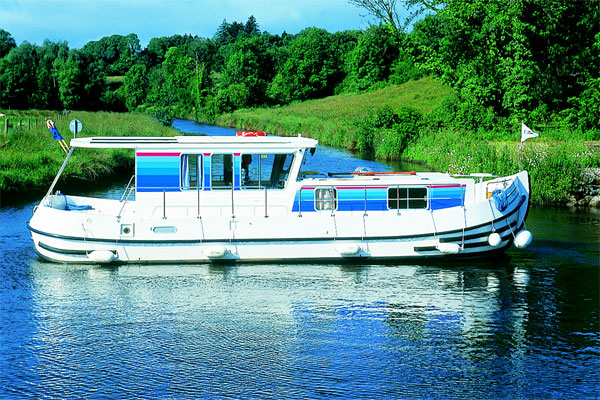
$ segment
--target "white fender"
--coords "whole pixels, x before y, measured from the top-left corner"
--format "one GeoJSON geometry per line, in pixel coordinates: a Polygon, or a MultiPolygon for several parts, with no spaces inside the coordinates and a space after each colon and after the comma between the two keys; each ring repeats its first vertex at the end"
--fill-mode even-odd
{"type": "Polygon", "coordinates": [[[514,243],[517,248],[524,248],[531,244],[532,240],[532,236],[531,232],[527,230],[523,230],[517,234],[515,238],[514,243]]]}
{"type": "Polygon", "coordinates": [[[461,252],[462,251],[461,247],[457,244],[453,243],[445,243],[437,242],[436,247],[440,252],[448,254],[457,254],[461,252]]]}
{"type": "Polygon", "coordinates": [[[211,246],[213,247],[208,247],[203,250],[203,253],[210,259],[216,259],[221,258],[227,255],[228,254],[228,250],[223,246],[211,246]]]}
{"type": "Polygon", "coordinates": [[[336,246],[336,251],[339,252],[341,256],[350,256],[358,254],[361,250],[360,246],[356,244],[343,244],[336,246]]]}
{"type": "Polygon", "coordinates": [[[493,247],[497,247],[501,244],[502,240],[501,236],[498,233],[494,232],[489,235],[488,240],[489,245],[493,247]]]}
{"type": "Polygon", "coordinates": [[[89,259],[90,259],[95,262],[100,263],[108,263],[112,262],[115,258],[115,254],[111,251],[105,250],[95,250],[88,254],[89,259]]]}

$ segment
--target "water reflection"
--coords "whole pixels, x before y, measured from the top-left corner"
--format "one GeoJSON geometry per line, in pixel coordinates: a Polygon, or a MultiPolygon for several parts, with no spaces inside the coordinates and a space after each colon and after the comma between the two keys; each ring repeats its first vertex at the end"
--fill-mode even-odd
{"type": "Polygon", "coordinates": [[[3,298],[3,308],[13,310],[3,334],[3,361],[22,359],[12,367],[9,382],[33,394],[50,384],[62,395],[90,393],[91,389],[116,398],[134,382],[136,389],[126,394],[135,397],[155,388],[161,396],[201,396],[211,395],[275,397],[319,397],[335,395],[358,397],[426,397],[433,393],[440,397],[547,397],[546,385],[554,390],[584,395],[598,386],[598,316],[597,271],[587,268],[574,274],[562,268],[526,266],[509,255],[497,264],[431,265],[135,265],[115,266],[61,265],[30,259],[25,267],[29,283],[21,292],[19,303],[3,298]],[[571,383],[583,378],[589,383],[578,388],[571,383]],[[26,373],[29,384],[15,378],[26,373]]]}

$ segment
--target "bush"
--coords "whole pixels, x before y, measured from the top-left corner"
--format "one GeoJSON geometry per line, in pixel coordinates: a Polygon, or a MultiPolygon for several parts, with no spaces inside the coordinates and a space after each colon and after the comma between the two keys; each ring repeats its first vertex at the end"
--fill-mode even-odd
{"type": "Polygon", "coordinates": [[[364,118],[359,125],[359,131],[356,142],[356,147],[360,152],[368,154],[374,154],[377,158],[389,160],[395,160],[400,159],[403,152],[407,145],[418,136],[423,125],[423,116],[419,110],[409,107],[400,107],[396,113],[389,105],[378,109],[376,113],[371,117],[364,118]]]}

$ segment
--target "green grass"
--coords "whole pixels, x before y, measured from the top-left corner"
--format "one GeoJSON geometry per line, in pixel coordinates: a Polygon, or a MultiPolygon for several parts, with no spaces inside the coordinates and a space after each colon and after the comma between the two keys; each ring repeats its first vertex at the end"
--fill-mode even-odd
{"type": "MultiPolygon", "coordinates": [[[[66,114],[54,111],[31,110],[27,111],[0,110],[0,113],[6,114],[9,122],[8,133],[4,135],[5,117],[0,117],[0,186],[3,201],[10,200],[26,193],[43,191],[48,188],[65,157],[65,153],[56,141],[52,140],[52,135],[48,130],[44,120],[48,117],[52,118],[61,134],[68,143],[72,136],[68,126],[71,119],[79,119],[84,127],[78,137],[93,136],[172,136],[177,133],[173,129],[165,127],[156,120],[146,115],[132,113],[80,112],[70,112],[66,114]]],[[[99,181],[106,180],[120,174],[131,174],[133,170],[133,152],[124,150],[89,150],[75,152],[59,182],[69,186],[79,185],[91,186],[99,181]]]]}
{"type": "MultiPolygon", "coordinates": [[[[497,125],[490,131],[471,132],[436,122],[445,116],[447,105],[457,100],[454,90],[429,77],[420,80],[360,94],[348,94],[272,108],[238,110],[218,118],[217,124],[247,130],[263,130],[274,134],[294,136],[298,134],[318,139],[322,144],[355,149],[361,137],[365,132],[365,121],[374,116],[383,107],[388,106],[398,113],[404,106],[419,110],[425,117],[423,127],[407,143],[400,140],[404,133],[390,128],[376,130],[369,138],[375,157],[382,160],[409,160],[427,164],[431,169],[458,174],[485,172],[502,176],[517,172],[519,164],[520,121],[514,121],[513,126],[497,125]]],[[[598,142],[585,142],[586,138],[574,133],[569,125],[562,120],[530,126],[540,133],[540,137],[525,142],[523,156],[523,169],[530,171],[532,186],[532,201],[539,204],[566,203],[578,187],[582,169],[592,167],[600,167],[600,155],[598,142]]]]}
{"type": "Polygon", "coordinates": [[[125,76],[106,76],[105,81],[106,83],[111,84],[121,84],[124,82],[125,78],[125,76]]]}
{"type": "Polygon", "coordinates": [[[450,88],[429,77],[399,85],[394,85],[375,91],[358,94],[344,94],[280,107],[238,110],[230,114],[224,114],[217,119],[217,124],[242,129],[255,130],[263,130],[274,134],[292,136],[300,134],[318,139],[323,144],[341,147],[354,148],[359,122],[373,113],[379,108],[388,105],[395,109],[405,106],[411,106],[424,113],[431,111],[441,100],[453,92],[450,88]]]}

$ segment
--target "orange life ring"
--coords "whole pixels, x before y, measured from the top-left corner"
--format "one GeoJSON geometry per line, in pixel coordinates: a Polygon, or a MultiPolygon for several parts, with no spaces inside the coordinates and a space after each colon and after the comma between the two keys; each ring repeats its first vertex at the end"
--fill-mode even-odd
{"type": "Polygon", "coordinates": [[[237,133],[236,131],[236,136],[249,137],[267,136],[268,135],[267,132],[261,131],[238,131],[237,133]]]}

